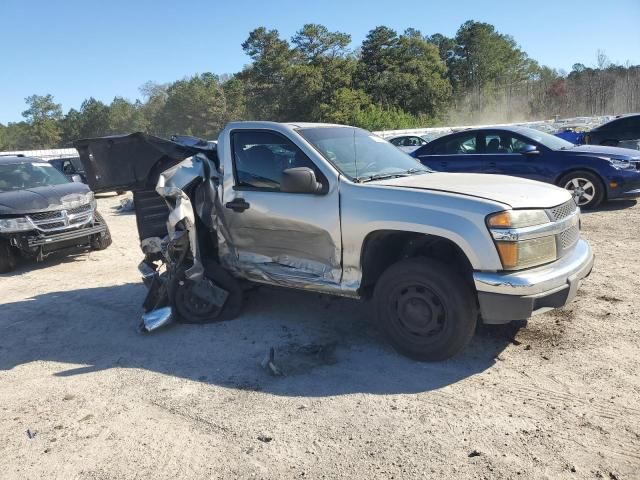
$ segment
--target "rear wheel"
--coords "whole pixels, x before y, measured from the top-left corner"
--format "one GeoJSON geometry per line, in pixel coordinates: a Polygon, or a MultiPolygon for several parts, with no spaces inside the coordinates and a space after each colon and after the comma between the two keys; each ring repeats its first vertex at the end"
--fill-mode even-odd
{"type": "Polygon", "coordinates": [[[574,171],[562,177],[559,182],[559,186],[568,190],[572,193],[578,205],[582,208],[588,209],[597,207],[604,199],[604,185],[598,176],[588,171],[574,171]]]}
{"type": "Polygon", "coordinates": [[[465,280],[450,267],[430,259],[420,258],[412,258],[398,262],[387,269],[376,284],[374,295],[374,303],[378,323],[396,350],[409,357],[423,361],[435,361],[447,359],[460,351],[469,343],[475,331],[478,315],[474,292],[465,280]]]}
{"type": "Polygon", "coordinates": [[[17,262],[17,258],[15,254],[14,250],[11,246],[7,241],[0,241],[0,273],[6,273],[10,272],[16,268],[17,262]]]}

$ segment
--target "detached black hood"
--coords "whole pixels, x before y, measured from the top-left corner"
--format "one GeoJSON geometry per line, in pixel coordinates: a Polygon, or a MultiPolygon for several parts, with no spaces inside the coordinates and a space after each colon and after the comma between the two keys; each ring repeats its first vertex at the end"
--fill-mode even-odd
{"type": "Polygon", "coordinates": [[[0,192],[0,215],[18,215],[62,208],[63,204],[63,198],[68,201],[72,201],[80,198],[90,192],[89,188],[83,183],[69,183],[35,188],[16,191],[0,192]]]}
{"type": "Polygon", "coordinates": [[[187,158],[197,153],[203,153],[209,156],[216,156],[209,146],[186,145],[177,141],[171,141],[143,133],[134,133],[129,135],[112,136],[79,140],[74,143],[85,170],[88,184],[94,192],[101,192],[119,190],[141,191],[154,189],[160,173],[187,158]]]}

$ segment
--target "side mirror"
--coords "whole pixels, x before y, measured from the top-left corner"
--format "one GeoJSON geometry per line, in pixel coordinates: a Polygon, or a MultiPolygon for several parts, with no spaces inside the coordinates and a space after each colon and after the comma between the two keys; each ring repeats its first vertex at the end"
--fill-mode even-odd
{"type": "Polygon", "coordinates": [[[72,183],[73,182],[78,183],[82,183],[82,179],[80,175],[75,174],[71,176],[72,183]]]}
{"type": "Polygon", "coordinates": [[[523,147],[523,149],[519,152],[524,155],[529,156],[539,155],[541,153],[540,152],[536,146],[532,145],[527,145],[523,147]]]}
{"type": "Polygon", "coordinates": [[[315,174],[311,168],[305,167],[296,167],[283,170],[280,191],[287,193],[304,193],[315,194],[320,193],[323,187],[321,183],[317,182],[315,174]]]}

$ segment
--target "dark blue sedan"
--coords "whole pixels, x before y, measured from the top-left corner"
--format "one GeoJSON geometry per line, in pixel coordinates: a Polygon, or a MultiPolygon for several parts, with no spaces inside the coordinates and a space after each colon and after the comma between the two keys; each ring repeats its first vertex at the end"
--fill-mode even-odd
{"type": "Polygon", "coordinates": [[[449,172],[492,173],[522,177],[554,184],[572,191],[581,207],[594,208],[605,200],[640,195],[640,153],[635,150],[601,146],[576,146],[555,136],[526,127],[498,127],[466,130],[441,137],[410,153],[425,165],[435,170],[449,172]]]}

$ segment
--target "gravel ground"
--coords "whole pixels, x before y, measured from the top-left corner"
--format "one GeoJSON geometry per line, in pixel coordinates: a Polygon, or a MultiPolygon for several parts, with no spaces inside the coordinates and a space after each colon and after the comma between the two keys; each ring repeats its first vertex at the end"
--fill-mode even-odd
{"type": "Polygon", "coordinates": [[[453,360],[432,364],[415,363],[394,353],[371,324],[368,304],[264,287],[249,292],[242,316],[233,321],[203,326],[176,325],[146,336],[136,333],[144,292],[136,268],[140,259],[134,215],[114,212],[119,198],[106,195],[98,203],[111,228],[115,243],[105,251],[48,260],[40,265],[23,265],[17,272],[0,278],[0,478],[13,478],[313,478],[581,478],[640,479],[640,322],[640,266],[638,262],[640,207],[634,201],[611,203],[599,212],[583,214],[583,231],[597,255],[594,271],[573,303],[561,310],[535,317],[525,326],[481,327],[469,348],[453,360]],[[271,346],[286,377],[270,377],[259,365],[271,346]]]}

